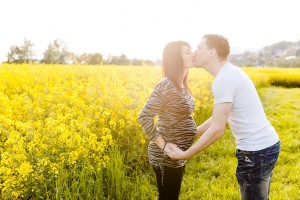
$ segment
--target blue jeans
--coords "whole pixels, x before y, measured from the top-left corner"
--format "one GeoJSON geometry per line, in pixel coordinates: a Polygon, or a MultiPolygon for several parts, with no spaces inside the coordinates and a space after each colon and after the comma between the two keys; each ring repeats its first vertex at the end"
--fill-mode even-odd
{"type": "Polygon", "coordinates": [[[272,173],[279,155],[280,149],[280,142],[277,143],[265,149],[257,151],[245,151],[237,149],[236,152],[236,156],[238,160],[238,165],[236,171],[236,175],[237,179],[240,189],[242,200],[269,200],[270,186],[272,173]]]}

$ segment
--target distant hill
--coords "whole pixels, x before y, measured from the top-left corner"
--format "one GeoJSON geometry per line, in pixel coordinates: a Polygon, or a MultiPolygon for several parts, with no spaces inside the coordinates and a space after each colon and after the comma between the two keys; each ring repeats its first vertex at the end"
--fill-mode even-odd
{"type": "Polygon", "coordinates": [[[285,41],[279,42],[272,45],[261,48],[246,49],[234,47],[232,47],[231,52],[230,61],[235,64],[239,66],[261,66],[284,67],[300,67],[300,40],[296,42],[291,42],[285,41]]]}
{"type": "Polygon", "coordinates": [[[230,48],[231,54],[232,55],[242,54],[248,51],[253,52],[261,51],[263,49],[261,48],[244,48],[236,47],[232,47],[230,48]]]}

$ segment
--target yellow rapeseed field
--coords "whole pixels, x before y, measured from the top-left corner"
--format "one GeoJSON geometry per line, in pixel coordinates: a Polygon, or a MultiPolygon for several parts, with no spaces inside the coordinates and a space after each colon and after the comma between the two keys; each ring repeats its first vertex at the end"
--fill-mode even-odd
{"type": "MultiPolygon", "coordinates": [[[[135,160],[137,156],[145,155],[141,160],[146,162],[146,137],[137,121],[137,115],[155,86],[161,78],[161,71],[159,67],[107,66],[61,65],[35,65],[27,64],[15,65],[1,64],[0,69],[0,151],[1,155],[0,166],[0,199],[14,199],[21,198],[30,193],[40,192],[55,186],[55,180],[59,175],[60,169],[71,169],[75,166],[85,170],[93,172],[105,168],[109,157],[107,153],[109,148],[114,145],[119,146],[127,156],[128,160],[135,160]],[[142,148],[141,152],[134,151],[142,148]]],[[[202,69],[190,69],[190,83],[196,103],[196,114],[200,112],[208,116],[213,102],[210,86],[213,78],[202,69]]],[[[299,68],[292,72],[285,71],[284,75],[280,75],[281,70],[275,69],[245,69],[257,85],[269,85],[275,76],[288,80],[288,75],[299,84],[299,68]]]]}

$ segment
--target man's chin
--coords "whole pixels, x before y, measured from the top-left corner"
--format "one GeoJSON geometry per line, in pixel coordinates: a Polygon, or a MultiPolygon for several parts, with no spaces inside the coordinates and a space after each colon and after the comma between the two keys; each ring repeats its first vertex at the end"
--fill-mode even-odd
{"type": "Polygon", "coordinates": [[[196,66],[196,65],[193,67],[198,68],[204,68],[201,66],[196,66]]]}
{"type": "Polygon", "coordinates": [[[198,68],[202,68],[200,64],[199,66],[195,61],[194,61],[193,65],[194,63],[193,67],[198,68]]]}
{"type": "Polygon", "coordinates": [[[187,69],[196,67],[194,66],[185,67],[187,68],[187,69]]]}

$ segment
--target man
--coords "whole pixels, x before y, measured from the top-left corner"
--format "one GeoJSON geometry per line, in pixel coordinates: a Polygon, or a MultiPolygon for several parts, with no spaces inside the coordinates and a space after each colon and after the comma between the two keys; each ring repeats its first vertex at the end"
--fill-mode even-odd
{"type": "Polygon", "coordinates": [[[165,151],[171,158],[179,160],[186,160],[206,148],[221,137],[224,133],[227,121],[233,134],[236,139],[237,148],[236,153],[238,164],[236,171],[236,175],[239,186],[242,199],[244,200],[269,199],[270,185],[272,173],[279,155],[280,147],[279,138],[275,130],[266,117],[260,100],[254,85],[248,76],[239,68],[233,65],[227,61],[230,51],[229,43],[223,36],[210,34],[204,36],[195,53],[195,67],[202,67],[215,77],[212,86],[212,90],[214,98],[214,105],[212,117],[207,120],[197,128],[197,135],[202,135],[196,143],[192,147],[185,151],[181,151],[175,144],[167,144],[172,151],[165,151]]]}

